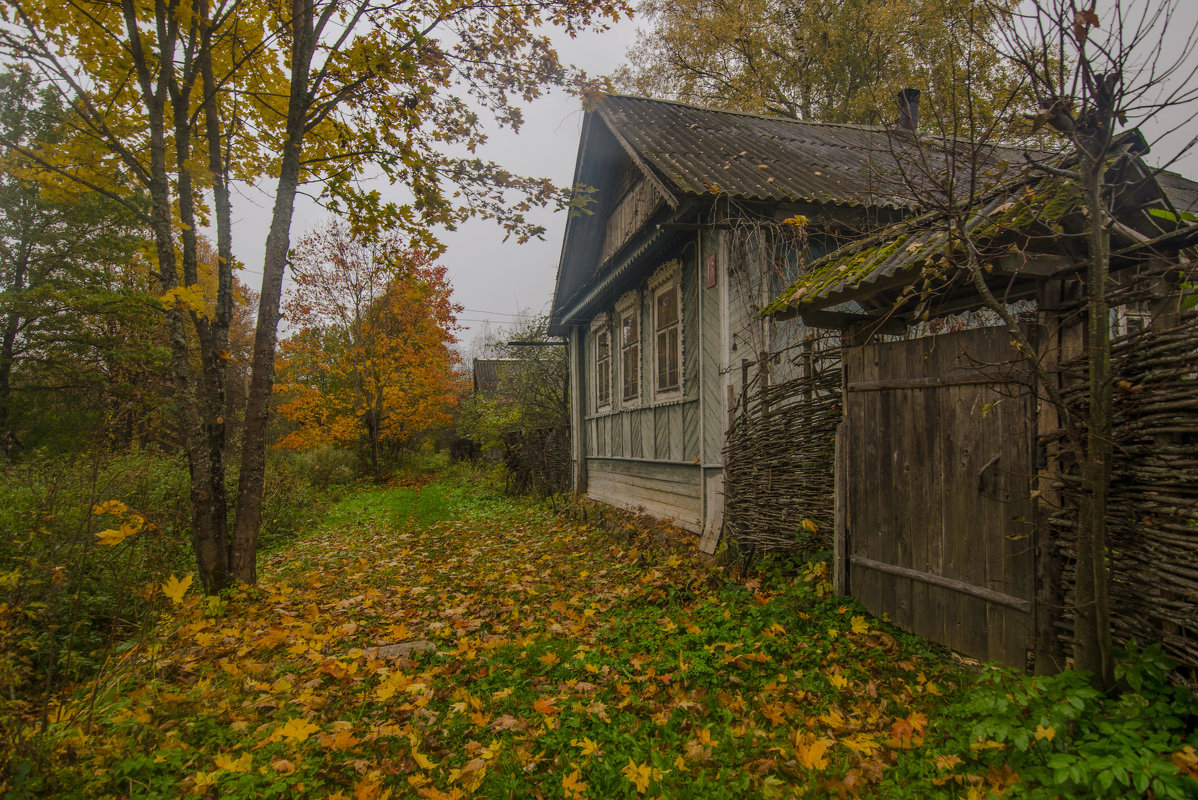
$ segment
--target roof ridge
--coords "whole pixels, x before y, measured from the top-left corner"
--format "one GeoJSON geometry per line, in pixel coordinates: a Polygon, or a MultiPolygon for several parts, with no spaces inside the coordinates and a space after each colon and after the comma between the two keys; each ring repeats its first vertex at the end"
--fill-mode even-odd
{"type": "Polygon", "coordinates": [[[676,106],[705,112],[726,114],[770,121],[776,121],[798,125],[815,126],[877,132],[889,132],[896,129],[877,125],[869,125],[857,123],[843,123],[791,118],[779,115],[765,114],[705,106],[678,100],[648,97],[621,93],[606,93],[602,96],[607,99],[628,100],[676,106]]]}

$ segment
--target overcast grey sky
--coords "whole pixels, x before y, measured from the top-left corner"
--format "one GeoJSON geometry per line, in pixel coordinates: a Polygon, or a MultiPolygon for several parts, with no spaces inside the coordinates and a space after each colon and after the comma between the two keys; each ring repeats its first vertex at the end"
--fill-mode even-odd
{"type": "MultiPolygon", "coordinates": [[[[459,316],[463,329],[456,334],[465,347],[488,320],[499,327],[512,323],[521,312],[539,313],[549,308],[565,224],[565,214],[540,209],[536,220],[547,229],[545,237],[519,246],[514,239],[504,243],[502,229],[493,221],[473,220],[442,237],[448,248],[440,261],[447,266],[456,300],[467,309],[459,316]]],[[[549,178],[559,185],[571,184],[583,115],[579,99],[559,90],[525,108],[525,123],[518,134],[505,130],[494,134],[479,157],[496,161],[517,174],[549,178]]],[[[241,278],[250,286],[257,287],[273,197],[271,192],[245,186],[234,199],[234,246],[236,255],[247,267],[241,278]]],[[[627,48],[635,38],[636,23],[625,20],[608,32],[584,34],[573,40],[562,35],[557,45],[562,59],[595,75],[611,73],[622,61],[627,48]]],[[[292,243],[328,216],[310,200],[300,196],[292,229],[292,243]]]]}
{"type": "MultiPolygon", "coordinates": [[[[474,220],[442,238],[449,247],[441,260],[448,268],[456,300],[467,309],[459,316],[463,328],[457,336],[465,348],[488,321],[499,328],[512,323],[521,312],[539,313],[549,308],[565,223],[565,214],[541,211],[537,220],[548,229],[544,240],[519,245],[514,241],[503,242],[503,231],[493,222],[474,220]]],[[[578,99],[559,90],[526,108],[526,122],[518,135],[505,130],[494,134],[481,156],[497,161],[517,174],[547,177],[562,186],[571,183],[583,116],[578,99]]],[[[563,36],[558,43],[561,58],[595,75],[609,74],[621,63],[636,34],[637,22],[624,21],[608,32],[585,34],[573,40],[563,36]]],[[[234,200],[235,228],[235,253],[248,266],[243,278],[250,286],[257,286],[272,195],[260,189],[246,188],[234,200]]],[[[1183,3],[1181,18],[1174,20],[1159,52],[1167,60],[1178,55],[1198,13],[1198,0],[1192,6],[1183,3]]],[[[1149,161],[1158,164],[1166,162],[1196,134],[1193,125],[1183,124],[1166,141],[1158,143],[1149,161]]],[[[291,234],[293,242],[326,217],[310,200],[300,197],[291,234]]],[[[1150,140],[1192,116],[1193,108],[1168,115],[1145,131],[1150,140]]],[[[1191,155],[1170,166],[1190,177],[1198,177],[1198,156],[1191,155]]],[[[1192,69],[1183,78],[1193,82],[1192,69]]]]}

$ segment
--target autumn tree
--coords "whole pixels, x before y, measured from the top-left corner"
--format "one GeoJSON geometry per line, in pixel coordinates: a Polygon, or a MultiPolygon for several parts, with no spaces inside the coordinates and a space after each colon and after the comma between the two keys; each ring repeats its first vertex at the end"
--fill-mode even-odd
{"type": "MultiPolygon", "coordinates": [[[[954,112],[962,121],[955,127],[982,133],[965,141],[913,136],[901,130],[894,138],[907,191],[928,214],[920,225],[939,227],[950,255],[988,308],[1005,324],[1012,341],[1036,375],[1036,389],[1057,411],[1064,433],[1079,453],[1072,645],[1075,667],[1089,671],[1101,689],[1115,684],[1109,601],[1108,506],[1113,455],[1111,262],[1113,233],[1142,247],[1151,241],[1120,218],[1123,167],[1149,152],[1146,131],[1174,132],[1194,122],[1198,97],[1198,19],[1176,0],[1142,3],[1084,0],[1031,0],[1015,10],[1000,0],[987,5],[980,21],[995,50],[1035,103],[1024,121],[1039,138],[1035,149],[995,148],[993,128],[977,122],[978,105],[970,104],[954,112]],[[1059,250],[1078,254],[1087,380],[1081,403],[1063,398],[1057,377],[1044,366],[1049,357],[1028,336],[991,271],[996,260],[1011,255],[1011,240],[998,236],[987,242],[979,210],[1002,180],[1024,189],[1026,196],[1007,205],[1026,203],[1033,222],[1040,222],[1059,250]],[[1081,210],[1067,227],[1049,214],[1047,197],[1054,194],[1081,210]],[[1041,181],[1055,189],[1034,191],[1041,181]]],[[[900,306],[918,295],[914,316],[933,310],[947,260],[929,265],[921,285],[899,299],[900,306]]],[[[967,97],[974,89],[966,83],[961,90],[967,97]]],[[[1174,154],[1191,149],[1198,139],[1174,154]]]]}
{"type": "MultiPolygon", "coordinates": [[[[924,89],[932,102],[925,104],[924,125],[946,128],[968,104],[1000,102],[1018,88],[995,49],[985,44],[995,33],[990,25],[986,0],[800,0],[794,3],[777,0],[645,0],[639,8],[649,22],[629,54],[629,65],[616,76],[622,89],[643,95],[670,97],[703,105],[824,122],[883,124],[893,118],[893,98],[898,90],[911,86],[924,89]]],[[[1003,0],[1003,9],[1017,5],[1003,0]]]]}
{"type": "Polygon", "coordinates": [[[473,155],[490,120],[516,128],[521,120],[519,105],[569,77],[548,37],[553,26],[572,34],[626,10],[619,0],[551,0],[535,3],[493,3],[483,0],[419,1],[398,6],[377,0],[205,0],[54,3],[3,0],[0,48],[8,58],[25,62],[65,98],[72,136],[58,148],[23,147],[22,153],[58,181],[80,183],[136,210],[153,233],[159,289],[167,302],[172,381],[178,401],[178,423],[191,474],[192,536],[201,582],[209,592],[237,582],[254,582],[263,490],[266,436],[282,289],[296,194],[305,183],[330,206],[348,212],[361,229],[405,229],[431,250],[431,225],[453,226],[471,214],[494,218],[521,238],[540,232],[522,217],[529,204],[551,202],[559,196],[548,182],[518,177],[473,155]],[[229,451],[226,430],[228,336],[234,313],[231,182],[270,182],[276,193],[264,254],[253,354],[240,451],[229,451]],[[214,230],[218,256],[218,292],[212,312],[193,303],[188,289],[199,281],[198,239],[205,224],[214,230]],[[226,497],[228,459],[240,461],[237,499],[226,497]],[[376,175],[399,187],[392,201],[363,179],[376,175]],[[149,194],[148,211],[129,202],[129,186],[149,194]]]}
{"type": "Polygon", "coordinates": [[[278,444],[286,449],[306,449],[318,444],[363,445],[375,475],[382,474],[384,446],[403,447],[422,431],[449,423],[459,380],[453,369],[459,358],[451,348],[459,306],[453,302],[445,268],[395,234],[368,241],[355,237],[344,223],[333,222],[301,239],[293,257],[293,279],[297,285],[286,305],[287,320],[299,329],[281,345],[280,412],[297,427],[278,444]]]}
{"type": "Polygon", "coordinates": [[[1177,0],[1143,3],[1119,1],[1037,0],[999,21],[1005,53],[1038,102],[1034,123],[1054,133],[1071,158],[1063,168],[1040,167],[1044,171],[1077,187],[1087,223],[1085,233],[1086,354],[1088,371],[1078,523],[1074,621],[1074,661],[1077,668],[1090,670],[1098,686],[1109,689],[1115,682],[1109,601],[1110,568],[1107,543],[1108,505],[1113,451],[1110,278],[1113,229],[1128,234],[1114,213],[1118,196],[1109,173],[1117,159],[1138,148],[1139,137],[1119,137],[1120,128],[1130,125],[1176,131],[1194,122],[1198,100],[1198,19],[1177,0]]]}
{"type": "Polygon", "coordinates": [[[54,93],[39,92],[32,72],[18,67],[0,74],[0,137],[13,144],[0,150],[0,264],[0,433],[10,454],[25,444],[36,444],[37,429],[47,429],[52,408],[61,429],[63,417],[81,422],[84,415],[107,423],[112,430],[127,429],[133,415],[163,401],[162,386],[151,374],[161,366],[161,341],[148,260],[143,257],[149,231],[134,212],[108,198],[75,185],[49,190],[29,175],[19,149],[59,146],[65,134],[63,119],[68,112],[54,93]],[[36,440],[23,441],[30,431],[36,440]]]}

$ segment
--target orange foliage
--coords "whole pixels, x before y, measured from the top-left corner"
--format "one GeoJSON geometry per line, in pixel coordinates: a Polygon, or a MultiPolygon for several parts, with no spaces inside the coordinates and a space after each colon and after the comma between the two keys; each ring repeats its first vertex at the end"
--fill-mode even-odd
{"type": "Polygon", "coordinates": [[[376,468],[382,446],[403,446],[421,432],[450,422],[461,379],[454,369],[460,358],[451,348],[459,306],[453,302],[445,268],[393,235],[371,243],[356,239],[343,224],[333,223],[299,241],[293,270],[296,285],[285,311],[296,332],[281,344],[279,370],[280,413],[296,426],[276,446],[297,451],[322,444],[365,445],[376,468]]]}

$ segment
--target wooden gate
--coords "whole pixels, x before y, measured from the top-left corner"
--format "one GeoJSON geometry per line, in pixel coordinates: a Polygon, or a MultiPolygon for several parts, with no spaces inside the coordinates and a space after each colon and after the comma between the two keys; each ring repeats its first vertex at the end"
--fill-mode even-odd
{"type": "Polygon", "coordinates": [[[1020,364],[1004,328],[985,328],[915,340],[845,346],[845,419],[838,439],[837,490],[837,567],[846,592],[856,597],[877,617],[886,614],[898,626],[972,656],[1025,668],[1035,642],[1035,559],[1033,545],[1033,401],[1024,384],[1026,368],[1020,364]]]}

